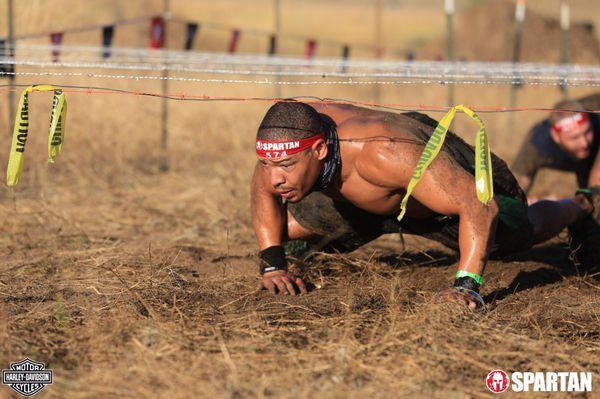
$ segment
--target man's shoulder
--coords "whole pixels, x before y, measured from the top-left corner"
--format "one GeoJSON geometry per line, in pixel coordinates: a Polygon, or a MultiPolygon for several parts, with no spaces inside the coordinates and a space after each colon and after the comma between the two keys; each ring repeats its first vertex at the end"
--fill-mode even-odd
{"type": "MultiPolygon", "coordinates": [[[[360,114],[350,117],[337,126],[339,136],[353,138],[359,137],[363,138],[388,137],[394,139],[415,137],[415,133],[418,133],[421,123],[413,120],[403,114],[386,113],[382,112],[380,113],[364,114],[360,114]]],[[[386,140],[380,140],[382,143],[386,140]]]]}
{"type": "Polygon", "coordinates": [[[340,123],[336,127],[339,139],[342,141],[349,140],[362,140],[370,138],[378,134],[383,136],[383,127],[381,123],[381,117],[377,115],[355,115],[346,119],[340,123]]]}
{"type": "Polygon", "coordinates": [[[423,149],[423,146],[418,143],[413,142],[396,137],[376,137],[364,142],[360,151],[356,156],[354,164],[354,169],[363,179],[379,186],[396,187],[399,183],[408,182],[413,170],[417,163],[423,149]]]}
{"type": "Polygon", "coordinates": [[[550,131],[551,129],[551,123],[549,119],[545,119],[535,124],[531,129],[526,140],[525,144],[533,146],[539,153],[546,154],[551,154],[555,152],[556,148],[556,143],[552,139],[550,131]]]}

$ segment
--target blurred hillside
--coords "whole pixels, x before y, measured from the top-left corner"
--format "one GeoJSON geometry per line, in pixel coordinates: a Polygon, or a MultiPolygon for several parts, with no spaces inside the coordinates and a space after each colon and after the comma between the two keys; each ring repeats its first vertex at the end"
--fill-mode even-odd
{"type": "MultiPolygon", "coordinates": [[[[492,1],[482,3],[458,13],[455,32],[455,55],[456,59],[490,61],[512,61],[516,25],[514,3],[506,1],[492,1]]],[[[520,62],[537,62],[560,63],[562,54],[562,32],[559,20],[551,15],[535,10],[528,10],[523,26],[520,62]]],[[[597,37],[597,32],[593,23],[589,21],[571,22],[569,34],[569,63],[594,64],[599,62],[600,47],[597,37]]],[[[446,53],[446,39],[441,39],[424,47],[418,54],[419,59],[431,59],[446,53]]]]}
{"type": "MultiPolygon", "coordinates": [[[[281,0],[281,32],[286,38],[280,41],[279,48],[282,54],[302,54],[304,46],[303,38],[313,38],[320,42],[317,51],[317,56],[339,56],[341,42],[353,46],[351,57],[373,57],[376,43],[376,18],[377,0],[353,0],[341,2],[330,0],[281,0]]],[[[232,27],[242,29],[239,51],[265,53],[268,47],[267,33],[275,31],[275,0],[255,0],[251,1],[229,0],[210,1],[188,0],[170,0],[170,13],[176,19],[204,23],[218,23],[218,27],[205,25],[200,27],[194,50],[211,51],[225,51],[232,27]]],[[[15,2],[15,35],[52,32],[83,26],[108,24],[117,20],[156,15],[164,11],[164,0],[135,0],[126,2],[114,0],[78,1],[72,0],[29,0],[15,2]]],[[[405,58],[407,51],[417,51],[420,56],[430,58],[445,57],[445,20],[443,0],[382,0],[381,38],[385,58],[405,58]]],[[[457,56],[469,59],[508,59],[514,27],[514,2],[506,0],[457,0],[456,45],[457,56]]],[[[556,60],[553,49],[559,49],[560,41],[558,22],[560,0],[529,2],[523,38],[523,57],[529,61],[556,60]]],[[[591,27],[600,24],[599,4],[595,1],[571,0],[573,58],[578,60],[593,61],[597,55],[597,31],[591,27]],[[586,55],[587,50],[595,55],[586,55]]],[[[114,41],[114,46],[145,47],[148,41],[148,23],[118,27],[114,41]]],[[[99,30],[65,35],[64,44],[98,44],[100,39],[99,30]]],[[[169,27],[168,44],[169,48],[182,48],[185,25],[172,22],[169,27]]],[[[6,0],[0,2],[0,36],[6,33],[6,0]]],[[[48,36],[23,41],[29,43],[49,43],[48,36]]]]}

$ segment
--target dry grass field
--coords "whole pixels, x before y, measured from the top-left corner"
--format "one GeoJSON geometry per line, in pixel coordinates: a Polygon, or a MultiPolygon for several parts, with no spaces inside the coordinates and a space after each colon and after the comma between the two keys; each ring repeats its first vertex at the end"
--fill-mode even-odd
{"type": "MultiPolygon", "coordinates": [[[[254,162],[253,141],[256,128],[270,102],[169,102],[169,142],[166,154],[159,149],[161,99],[129,95],[66,93],[69,104],[65,146],[55,165],[47,165],[45,153],[50,94],[34,93],[31,97],[31,127],[23,176],[16,189],[0,188],[0,367],[28,356],[54,370],[54,384],[45,388],[39,398],[364,398],[491,398],[483,377],[495,367],[510,371],[593,371],[595,392],[591,394],[555,394],[551,397],[598,398],[600,367],[600,270],[578,266],[570,260],[564,234],[546,245],[488,264],[482,293],[488,304],[482,313],[438,301],[436,293],[452,284],[457,256],[437,244],[415,237],[386,236],[345,256],[321,254],[293,267],[315,287],[306,297],[274,297],[258,290],[257,249],[250,222],[249,181],[254,162]],[[158,171],[159,158],[167,156],[171,166],[167,172],[158,171]]],[[[31,1],[18,2],[17,34],[106,21],[160,11],[161,1],[31,1]]],[[[296,13],[284,15],[284,22],[294,34],[311,31],[318,35],[370,43],[373,28],[361,19],[372,3],[356,1],[342,8],[340,2],[283,0],[284,7],[296,7],[296,13]],[[315,11],[329,22],[311,18],[308,26],[300,21],[315,11]],[[338,13],[354,24],[331,19],[338,13]]],[[[212,20],[258,28],[271,21],[269,2],[171,0],[174,16],[212,20]]],[[[398,50],[421,40],[438,40],[443,30],[440,1],[403,2],[393,11],[415,25],[388,24],[387,38],[399,35],[398,50]]],[[[537,111],[516,113],[517,130],[508,131],[508,114],[484,114],[493,151],[510,162],[530,124],[546,115],[537,111]]],[[[446,88],[433,85],[383,86],[382,103],[446,105],[446,88]]],[[[171,93],[274,97],[273,86],[171,83],[171,93]]],[[[508,106],[508,86],[457,86],[455,92],[456,102],[474,106],[508,106]]],[[[373,87],[292,86],[283,88],[283,96],[311,95],[372,101],[373,87]]],[[[102,79],[60,78],[50,81],[19,77],[18,84],[42,83],[100,86],[160,93],[160,83],[102,79]]],[[[535,195],[569,195],[575,188],[574,178],[557,173],[541,173],[535,188],[535,195]]],[[[518,94],[518,106],[550,107],[562,94],[554,87],[523,87],[518,94]]],[[[116,45],[143,46],[147,42],[146,27],[131,27],[115,37],[116,45]]],[[[597,4],[573,0],[575,16],[599,16],[597,4]]],[[[453,129],[472,142],[476,126],[460,116],[453,129]]],[[[99,32],[64,39],[66,44],[97,43],[99,32]]],[[[5,165],[11,142],[5,132],[0,149],[0,165],[5,165]]],[[[216,33],[198,50],[217,49],[223,42],[216,33]]],[[[0,124],[6,130],[6,93],[1,94],[0,124]]],[[[0,398],[17,397],[8,387],[0,385],[0,398]]],[[[571,89],[572,97],[591,93],[591,88],[571,89]]],[[[174,31],[169,39],[175,48],[184,40],[174,31]]],[[[247,43],[246,51],[263,51],[247,43]]]]}

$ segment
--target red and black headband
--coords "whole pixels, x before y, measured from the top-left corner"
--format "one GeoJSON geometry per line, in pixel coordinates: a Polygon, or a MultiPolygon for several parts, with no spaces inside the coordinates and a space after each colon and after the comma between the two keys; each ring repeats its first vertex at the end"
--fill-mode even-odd
{"type": "Polygon", "coordinates": [[[574,128],[582,125],[589,121],[589,116],[585,113],[576,113],[572,115],[562,119],[552,124],[552,129],[558,132],[562,132],[566,130],[570,130],[574,128]]]}
{"type": "Polygon", "coordinates": [[[279,141],[273,140],[264,140],[256,139],[256,154],[262,158],[284,158],[310,148],[317,140],[321,139],[325,140],[325,134],[321,133],[302,139],[296,139],[279,141]]]}

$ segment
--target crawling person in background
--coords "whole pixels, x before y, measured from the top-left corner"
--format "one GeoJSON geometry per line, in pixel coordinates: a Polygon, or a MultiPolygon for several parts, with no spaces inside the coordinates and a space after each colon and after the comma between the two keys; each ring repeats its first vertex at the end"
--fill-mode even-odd
{"type": "Polygon", "coordinates": [[[346,252],[351,251],[383,234],[400,232],[425,236],[460,252],[454,287],[443,292],[443,297],[460,301],[473,308],[483,304],[479,289],[489,254],[524,250],[555,236],[567,226],[578,227],[584,245],[597,251],[600,240],[600,191],[593,191],[560,201],[543,201],[528,207],[525,195],[503,160],[492,154],[495,196],[487,205],[478,200],[474,183],[475,149],[449,131],[439,154],[423,173],[408,202],[404,218],[398,222],[400,205],[424,147],[438,124],[426,115],[412,112],[399,114],[345,105],[283,101],[273,105],[264,117],[256,135],[256,153],[258,158],[251,185],[251,198],[253,225],[260,250],[260,269],[262,276],[262,287],[274,293],[294,294],[306,292],[304,281],[288,272],[284,242],[294,240],[316,249],[346,252]]]}
{"type": "MultiPolygon", "coordinates": [[[[598,149],[600,145],[600,115],[588,111],[600,110],[600,92],[577,100],[561,101],[553,107],[558,111],[553,111],[547,118],[537,123],[529,132],[511,168],[522,189],[528,193],[539,170],[543,168],[548,168],[575,173],[580,188],[600,186],[600,158],[598,149]],[[573,110],[578,112],[563,112],[558,110],[573,110]]],[[[531,196],[530,203],[536,200],[531,196]]]]}

